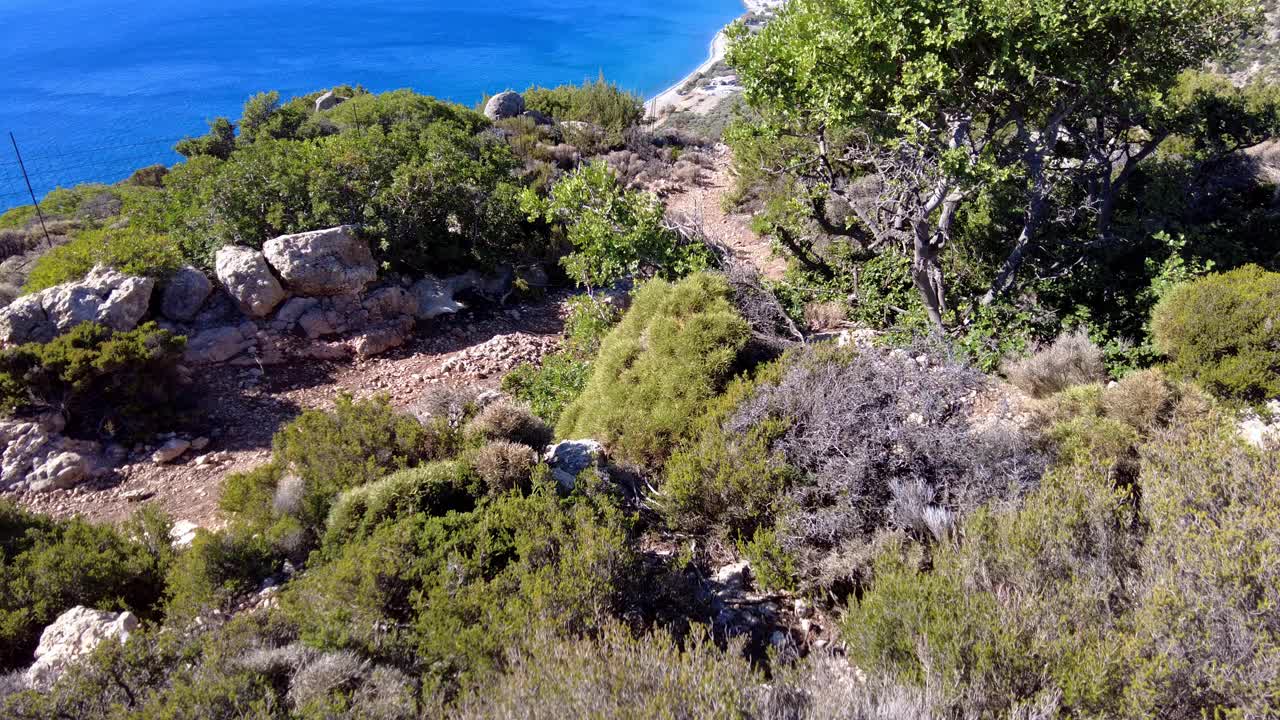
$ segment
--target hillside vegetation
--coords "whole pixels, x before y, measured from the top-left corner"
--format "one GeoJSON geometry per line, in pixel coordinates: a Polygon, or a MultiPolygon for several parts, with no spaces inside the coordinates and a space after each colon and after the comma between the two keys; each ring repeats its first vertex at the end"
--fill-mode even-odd
{"type": "MultiPolygon", "coordinates": [[[[502,266],[545,266],[548,286],[572,287],[560,350],[501,379],[502,393],[436,385],[405,410],[384,396],[338,398],[283,425],[260,466],[228,475],[219,491],[223,523],[173,547],[171,520],[147,506],[118,528],[42,517],[0,497],[0,716],[10,718],[741,718],[886,720],[976,718],[1264,718],[1280,716],[1280,292],[1280,209],[1269,147],[1280,132],[1280,90],[1260,79],[1241,86],[1214,72],[1261,30],[1258,9],[1240,0],[1085,2],[1068,7],[969,0],[792,0],[764,29],[735,28],[729,59],[745,86],[745,106],[728,131],[737,183],[726,203],[749,211],[790,270],[768,282],[688,221],[667,217],[659,191],[702,146],[682,136],[646,130],[637,98],[603,81],[524,93],[526,111],[504,119],[404,91],[334,90],[345,102],[317,111],[315,95],[285,101],[268,92],[177,148],[188,160],[117,185],[58,191],[46,201],[67,240],[41,256],[26,292],[82,276],[97,262],[162,279],[184,264],[205,268],[224,243],[257,247],[279,234],[356,223],[384,271],[411,275],[502,266]],[[27,679],[42,629],[76,605],[135,614],[142,624],[125,642],[103,642],[46,686],[27,679]]],[[[127,333],[85,324],[55,339],[0,351],[0,402],[19,417],[58,408],[72,433],[150,434],[183,409],[171,379],[183,341],[151,324],[127,333]]],[[[0,226],[22,236],[31,218],[23,208],[0,216],[0,226]]],[[[519,280],[511,291],[531,298],[546,290],[519,280]]]]}

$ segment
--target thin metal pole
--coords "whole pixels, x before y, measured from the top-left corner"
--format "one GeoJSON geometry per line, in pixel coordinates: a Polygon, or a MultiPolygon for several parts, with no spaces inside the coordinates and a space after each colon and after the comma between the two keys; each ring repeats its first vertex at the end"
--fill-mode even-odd
{"type": "Polygon", "coordinates": [[[11,131],[9,135],[27,187],[34,206],[36,210],[47,244],[50,249],[53,247],[45,222],[41,209],[35,195],[21,155],[13,133],[11,131]]]}

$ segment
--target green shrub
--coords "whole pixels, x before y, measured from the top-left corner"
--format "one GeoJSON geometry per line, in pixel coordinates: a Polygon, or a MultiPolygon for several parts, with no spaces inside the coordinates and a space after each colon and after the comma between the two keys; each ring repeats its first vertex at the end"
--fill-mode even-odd
{"type": "Polygon", "coordinates": [[[233,602],[258,589],[262,581],[278,569],[280,562],[267,539],[261,535],[235,531],[211,532],[199,529],[190,547],[178,556],[165,580],[166,612],[172,618],[191,619],[208,610],[229,611],[233,602]]]}
{"type": "Polygon", "coordinates": [[[553,88],[530,87],[523,94],[527,109],[539,112],[560,121],[586,122],[600,127],[604,132],[604,140],[609,145],[617,145],[622,142],[626,131],[640,122],[644,113],[644,102],[641,96],[619,89],[617,85],[606,81],[602,74],[595,82],[585,81],[580,86],[564,85],[553,88]]]}
{"type": "Polygon", "coordinates": [[[498,401],[488,405],[464,427],[464,433],[473,444],[480,445],[494,441],[505,441],[522,444],[540,451],[550,442],[552,435],[551,428],[540,418],[527,408],[505,401],[498,401]]]}
{"type": "Polygon", "coordinates": [[[738,367],[739,355],[749,340],[750,329],[731,304],[731,290],[723,277],[700,273],[675,284],[662,281],[650,281],[637,294],[630,311],[604,341],[584,393],[564,412],[557,426],[558,437],[593,437],[605,443],[616,457],[658,467],[705,409],[708,402],[721,392],[738,367]]]}
{"type": "Polygon", "coordinates": [[[344,545],[331,561],[311,569],[293,584],[282,600],[287,613],[297,622],[307,643],[322,649],[348,649],[422,670],[431,682],[452,686],[480,680],[535,628],[545,625],[566,633],[595,629],[618,600],[617,594],[629,564],[626,523],[618,510],[603,500],[580,496],[562,501],[551,482],[542,482],[527,497],[514,493],[483,499],[474,510],[433,517],[417,514],[377,527],[368,538],[344,545]]]}
{"type": "Polygon", "coordinates": [[[0,351],[0,409],[10,411],[45,406],[59,409],[66,414],[70,431],[85,435],[131,439],[145,437],[161,429],[168,429],[181,420],[186,407],[176,371],[186,340],[149,322],[132,331],[120,333],[94,323],[84,323],[46,344],[32,343],[0,351]]]}
{"type": "Polygon", "coordinates": [[[228,159],[234,150],[236,141],[235,128],[228,119],[219,117],[210,123],[210,131],[204,136],[197,138],[184,138],[175,145],[174,150],[188,159],[201,155],[209,156],[222,160],[228,159]]]}
{"type": "Polygon", "coordinates": [[[549,196],[545,198],[529,187],[521,195],[521,207],[532,221],[542,221],[561,231],[574,251],[560,261],[571,279],[589,289],[607,287],[628,277],[652,275],[672,279],[709,267],[712,259],[704,246],[686,241],[664,225],[665,210],[660,200],[651,194],[624,189],[605,162],[594,162],[579,169],[557,182],[549,196]]]}
{"type": "Polygon", "coordinates": [[[544,358],[541,365],[523,364],[515,368],[503,378],[502,389],[518,400],[529,405],[534,413],[549,423],[557,423],[567,407],[577,399],[585,387],[590,373],[590,364],[569,353],[555,353],[544,358]]]}
{"type": "Polygon", "coordinates": [[[288,546],[281,548],[300,555],[319,542],[333,502],[344,491],[384,478],[387,474],[425,460],[430,433],[414,417],[396,412],[385,397],[357,401],[345,394],[339,396],[332,411],[308,410],[280,431],[273,441],[273,463],[253,471],[228,477],[221,502],[222,508],[253,529],[268,531],[272,539],[288,546]]]}
{"type": "Polygon", "coordinates": [[[1267,272],[1256,266],[1247,266],[1225,273],[1211,276],[1179,286],[1168,292],[1156,307],[1152,317],[1152,334],[1156,347],[1170,359],[1169,371],[1177,376],[1193,379],[1215,394],[1249,402],[1258,402],[1280,396],[1280,322],[1275,309],[1280,306],[1280,273],[1267,272]]]}
{"type": "Polygon", "coordinates": [[[61,614],[79,604],[105,610],[129,610],[146,619],[158,618],[166,571],[173,556],[169,546],[170,521],[156,512],[143,512],[136,515],[120,530],[79,520],[55,521],[26,513],[6,500],[0,500],[0,672],[30,664],[41,631],[61,614]]]}
{"type": "Polygon", "coordinates": [[[76,233],[70,242],[55,247],[40,257],[33,267],[23,288],[23,293],[31,293],[83,278],[98,264],[115,268],[127,274],[163,279],[184,265],[184,258],[176,242],[166,235],[159,235],[126,227],[89,230],[76,233]]]}
{"type": "Polygon", "coordinates": [[[442,461],[393,473],[385,478],[346,490],[333,503],[325,526],[324,547],[332,552],[348,543],[367,538],[380,526],[419,513],[429,516],[443,515],[450,511],[469,511],[474,506],[475,498],[482,494],[482,488],[474,487],[470,469],[464,464],[454,461],[442,461]]]}
{"type": "Polygon", "coordinates": [[[622,314],[616,306],[606,301],[586,295],[577,295],[568,302],[568,316],[565,323],[565,333],[567,350],[578,358],[589,359],[597,355],[605,337],[621,320],[622,314]]]}

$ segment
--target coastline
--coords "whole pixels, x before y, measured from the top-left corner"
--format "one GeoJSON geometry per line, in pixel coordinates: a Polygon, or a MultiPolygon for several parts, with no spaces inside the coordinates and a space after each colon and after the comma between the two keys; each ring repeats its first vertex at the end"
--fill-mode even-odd
{"type": "MultiPolygon", "coordinates": [[[[665,90],[648,99],[645,105],[647,119],[662,119],[667,112],[691,111],[698,112],[696,99],[690,97],[697,94],[697,90],[686,93],[681,92],[685,86],[706,78],[707,74],[726,57],[728,48],[728,25],[717,32],[710,43],[708,57],[705,61],[665,90]]],[[[770,16],[783,6],[786,0],[743,0],[746,12],[733,22],[759,15],[770,16]]],[[[737,89],[735,83],[720,86],[721,91],[737,89]]]]}

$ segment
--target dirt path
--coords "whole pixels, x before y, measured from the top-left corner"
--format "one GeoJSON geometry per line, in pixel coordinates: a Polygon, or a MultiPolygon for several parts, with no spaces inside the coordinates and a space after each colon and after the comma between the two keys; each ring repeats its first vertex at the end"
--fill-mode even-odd
{"type": "Polygon", "coordinates": [[[711,169],[704,171],[701,185],[668,196],[666,200],[668,212],[672,217],[682,217],[700,227],[709,238],[729,248],[738,259],[757,268],[764,277],[780,281],[786,270],[786,261],[774,254],[771,243],[752,229],[750,215],[724,211],[724,198],[732,191],[734,180],[730,170],[731,150],[723,145],[718,145],[708,153],[714,162],[711,169]]]}
{"type": "Polygon", "coordinates": [[[386,393],[397,407],[407,408],[438,384],[496,387],[505,373],[523,362],[535,362],[558,347],[563,326],[563,305],[568,293],[558,293],[538,302],[461,313],[424,324],[410,344],[381,357],[355,362],[317,362],[248,369],[225,366],[210,368],[194,390],[207,399],[207,415],[198,432],[211,439],[209,446],[198,453],[191,452],[172,465],[156,465],[143,447],[136,449],[115,473],[73,489],[37,494],[10,494],[21,506],[57,517],[77,515],[94,521],[119,522],[145,503],[155,503],[177,521],[184,520],[215,529],[221,521],[217,503],[226,475],[251,469],[269,460],[272,436],[305,409],[330,407],[340,392],[363,398],[386,393]],[[203,465],[197,460],[203,456],[224,457],[224,462],[203,465]]]}

